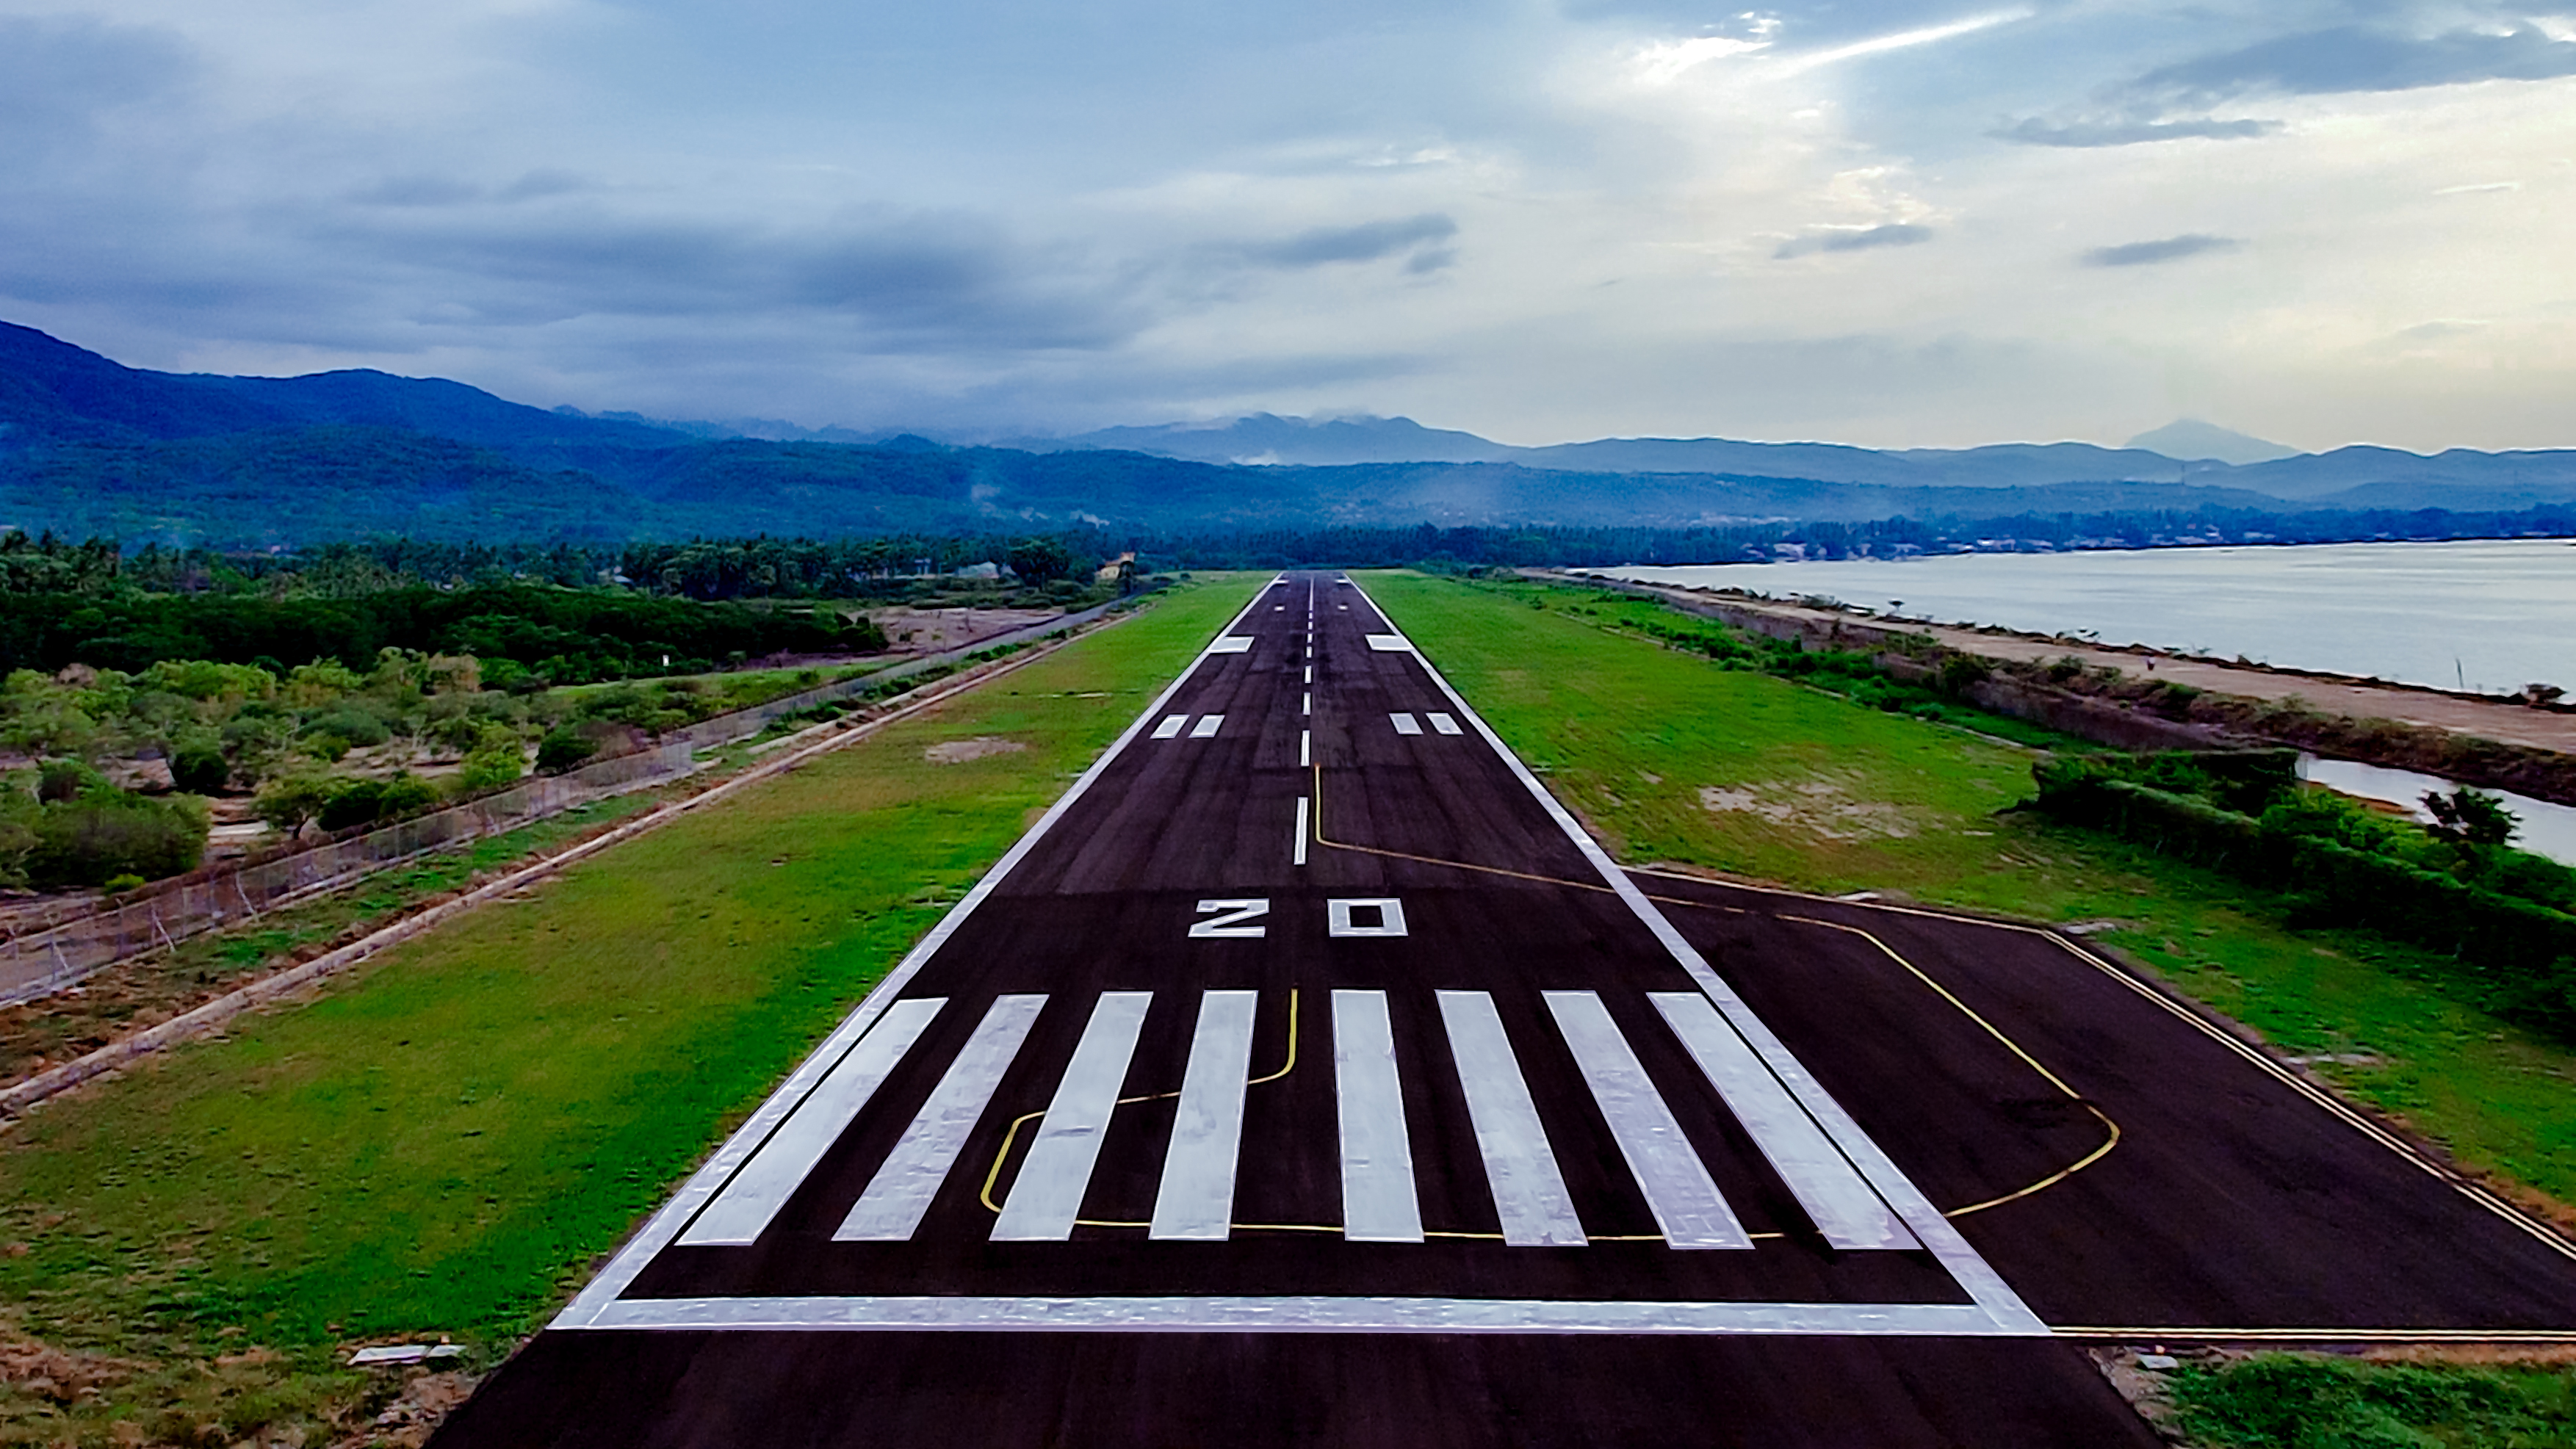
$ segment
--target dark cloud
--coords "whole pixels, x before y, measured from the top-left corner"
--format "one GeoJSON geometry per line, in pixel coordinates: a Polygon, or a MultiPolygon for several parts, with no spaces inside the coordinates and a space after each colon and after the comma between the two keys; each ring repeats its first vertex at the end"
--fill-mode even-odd
{"type": "Polygon", "coordinates": [[[1353,227],[1313,229],[1278,242],[1248,245],[1241,254],[1258,264],[1282,268],[1303,268],[1335,263],[1376,260],[1453,237],[1458,229],[1454,221],[1444,214],[1428,213],[1404,219],[1369,223],[1353,227]]]}
{"type": "Polygon", "coordinates": [[[45,147],[51,141],[90,134],[100,117],[123,108],[167,98],[198,78],[202,69],[195,51],[178,37],[157,30],[103,24],[94,21],[0,17],[0,132],[13,152],[45,147]]]}
{"type": "Polygon", "coordinates": [[[1821,232],[1789,240],[1774,252],[1775,259],[1789,259],[1819,253],[1849,252],[1887,247],[1916,245],[1931,241],[1935,235],[1933,229],[1913,224],[1886,224],[1862,230],[1821,232]]]}
{"type": "Polygon", "coordinates": [[[2172,140],[2260,138],[2283,129],[2278,120],[2218,119],[2199,113],[2247,97],[2385,92],[2491,80],[2545,80],[2576,76],[2576,43],[2557,41],[2530,25],[2495,31],[2460,29],[2424,37],[2370,25],[2347,25],[2278,36],[2255,44],[2158,67],[2111,90],[2105,98],[2107,116],[2059,124],[2029,117],[1990,134],[2020,144],[2082,148],[2119,146],[2172,140]]]}
{"type": "Polygon", "coordinates": [[[2187,234],[2169,238],[2096,248],[2083,254],[2084,265],[2096,267],[2125,267],[2155,264],[2207,253],[2234,249],[2242,245],[2240,240],[2204,234],[2187,234]]]}
{"type": "Polygon", "coordinates": [[[402,207],[440,207],[458,205],[482,199],[482,188],[452,178],[429,175],[409,175],[385,178],[352,194],[351,199],[363,205],[402,207]]]}
{"type": "Polygon", "coordinates": [[[2111,147],[2191,138],[2236,139],[2264,137],[2282,129],[2281,121],[2190,119],[2164,121],[2075,122],[2056,126],[2031,117],[1990,134],[1999,138],[2023,144],[2072,148],[2111,147]]]}
{"type": "Polygon", "coordinates": [[[2576,75],[2576,43],[2553,40],[2537,28],[2523,27],[2494,33],[2463,29],[2423,38],[2372,27],[2347,26],[2276,37],[2244,48],[2195,58],[2147,72],[2128,89],[2172,109],[2202,109],[2250,94],[2321,94],[2393,91],[2496,79],[2543,80],[2576,75]]]}
{"type": "Polygon", "coordinates": [[[529,171],[497,193],[498,200],[513,202],[570,194],[591,189],[591,182],[574,173],[554,168],[541,168],[529,171]]]}

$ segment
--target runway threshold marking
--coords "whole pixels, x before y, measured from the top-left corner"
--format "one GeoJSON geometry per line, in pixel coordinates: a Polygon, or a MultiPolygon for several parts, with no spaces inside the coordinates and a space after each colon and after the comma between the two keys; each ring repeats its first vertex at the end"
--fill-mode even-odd
{"type": "Polygon", "coordinates": [[[1423,732],[1419,723],[1411,713],[1403,712],[1392,712],[1389,717],[1395,732],[1400,736],[1420,736],[1423,732]]]}
{"type": "Polygon", "coordinates": [[[1596,993],[1588,991],[1548,991],[1542,995],[1667,1242],[1676,1249],[1750,1248],[1754,1245],[1596,993]]]}
{"type": "Polygon", "coordinates": [[[1589,1241],[1557,1164],[1534,1101],[1513,1054],[1489,992],[1443,990],[1436,995],[1505,1242],[1512,1246],[1586,1246],[1589,1241]]]}
{"type": "Polygon", "coordinates": [[[1424,1238],[1386,992],[1343,989],[1332,994],[1336,1102],[1344,1215],[1343,1236],[1350,1241],[1421,1242],[1424,1238]]]}
{"type": "Polygon", "coordinates": [[[1189,739],[1203,739],[1213,737],[1217,734],[1225,719],[1224,714],[1209,714],[1200,717],[1189,733],[1189,739]]]}
{"type": "Polygon", "coordinates": [[[1045,1125],[1037,1135],[990,1236],[993,1241],[1062,1241],[1070,1238],[1153,995],[1150,991],[1102,993],[1049,1106],[1042,1115],[1045,1125]]]}
{"type": "Polygon", "coordinates": [[[1170,739],[1180,734],[1190,718],[1187,714],[1174,714],[1168,716],[1159,723],[1152,733],[1152,738],[1159,740],[1170,739]]]}
{"type": "Polygon", "coordinates": [[[1203,993],[1148,1236],[1160,1240],[1224,1240],[1230,1231],[1252,1038],[1259,993],[1246,990],[1210,990],[1203,993]]]}
{"type": "Polygon", "coordinates": [[[913,998],[897,1002],[843,1058],[680,1238],[685,1246],[744,1246],[753,1243],[947,1003],[945,998],[913,998]]]}
{"type": "Polygon", "coordinates": [[[901,1241],[911,1238],[1047,1000],[1044,994],[999,996],[833,1236],[836,1241],[901,1241]]]}

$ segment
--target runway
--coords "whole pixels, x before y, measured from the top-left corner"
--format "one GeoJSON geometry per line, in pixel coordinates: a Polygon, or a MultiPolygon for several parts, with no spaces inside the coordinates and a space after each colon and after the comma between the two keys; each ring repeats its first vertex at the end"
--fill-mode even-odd
{"type": "Polygon", "coordinates": [[[438,1445],[888,1444],[962,1433],[979,1443],[1590,1443],[2107,1445],[2156,1443],[2068,1339],[2090,1333],[2559,1333],[2576,1327],[2576,1263],[2563,1241],[2467,1188],[2056,936],[1618,870],[1358,587],[1331,573],[1289,575],[1269,586],[537,1339],[447,1422],[438,1445]]]}

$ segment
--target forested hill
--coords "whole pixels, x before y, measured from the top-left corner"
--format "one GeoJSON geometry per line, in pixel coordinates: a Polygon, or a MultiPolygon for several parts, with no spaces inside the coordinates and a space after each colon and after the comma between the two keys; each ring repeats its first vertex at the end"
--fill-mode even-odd
{"type": "Polygon", "coordinates": [[[1301,467],[1232,465],[1126,451],[948,447],[913,437],[866,444],[734,438],[522,406],[457,383],[360,371],[271,380],[133,370],[32,329],[0,324],[0,527],[238,549],[370,537],[598,542],[762,533],[814,536],[965,530],[1036,532],[1086,525],[1164,534],[1222,530],[1522,526],[1693,528],[1782,519],[1987,518],[2126,510],[2361,508],[2513,509],[2576,500],[2576,453],[2412,455],[2363,449],[2192,473],[2192,482],[2112,480],[1992,487],[2012,475],[1914,486],[1703,471],[1639,471],[1565,463],[1412,461],[1301,467]]]}

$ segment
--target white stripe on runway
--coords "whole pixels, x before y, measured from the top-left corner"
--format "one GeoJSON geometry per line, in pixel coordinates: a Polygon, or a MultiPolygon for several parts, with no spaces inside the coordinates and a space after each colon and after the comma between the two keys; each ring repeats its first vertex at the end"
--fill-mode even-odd
{"type": "Polygon", "coordinates": [[[752,1244],[905,1055],[946,1002],[946,998],[908,998],[897,1001],[843,1058],[677,1240],[686,1246],[743,1246],[752,1244]]]}
{"type": "Polygon", "coordinates": [[[1371,650],[1383,652],[1396,652],[1409,651],[1412,647],[1407,639],[1399,634],[1387,633],[1366,635],[1367,642],[1371,650]]]}
{"type": "Polygon", "coordinates": [[[1301,710],[1301,714],[1310,716],[1312,712],[1312,695],[1310,691],[1303,695],[1301,710]]]}
{"type": "Polygon", "coordinates": [[[1257,995],[1254,991],[1210,990],[1203,994],[1149,1234],[1153,1240],[1224,1240],[1229,1237],[1257,995]]]}
{"type": "Polygon", "coordinates": [[[1311,686],[1313,670],[1311,662],[1304,667],[1302,683],[1311,686]]]}
{"type": "Polygon", "coordinates": [[[1427,719],[1437,733],[1448,736],[1462,735],[1463,731],[1452,715],[1444,712],[1431,712],[1426,714],[1427,719]]]}
{"type": "Polygon", "coordinates": [[[1335,1078],[1340,1134],[1345,1239],[1354,1241],[1419,1242],[1424,1239],[1385,991],[1341,990],[1332,993],[1335,1078]]]}
{"type": "Polygon", "coordinates": [[[1833,1248],[1846,1250],[1915,1248],[1919,1242],[1704,996],[1697,992],[1648,993],[1651,1000],[1833,1248]]]}
{"type": "Polygon", "coordinates": [[[1293,865],[1301,867],[1307,865],[1310,810],[1310,799],[1302,794],[1296,801],[1296,816],[1293,849],[1293,865]]]}
{"type": "Polygon", "coordinates": [[[1311,730],[1301,730],[1299,764],[1302,769],[1311,766],[1311,730]]]}
{"type": "Polygon", "coordinates": [[[1418,736],[1423,733],[1420,725],[1412,714],[1405,712],[1395,712],[1390,714],[1390,719],[1396,732],[1401,736],[1418,736]]]}
{"type": "Polygon", "coordinates": [[[1221,714],[1210,714],[1200,717],[1189,733],[1189,738],[1202,739],[1216,736],[1225,716],[1221,714]]]}
{"type": "Polygon", "coordinates": [[[1596,993],[1585,991],[1549,991],[1542,994],[1667,1242],[1676,1249],[1751,1248],[1753,1243],[1715,1185],[1709,1173],[1596,993]]]}
{"type": "Polygon", "coordinates": [[[1489,993],[1445,990],[1436,993],[1506,1243],[1512,1246],[1585,1246],[1588,1240],[1551,1151],[1534,1102],[1489,993]]]}
{"type": "Polygon", "coordinates": [[[1182,714],[1173,714],[1165,717],[1152,732],[1152,738],[1159,740],[1172,738],[1178,735],[1187,723],[1189,716],[1182,714]]]}
{"type": "Polygon", "coordinates": [[[1063,1241],[1070,1238],[1152,997],[1152,992],[1103,992],[1067,1067],[990,1237],[994,1241],[1063,1241]]]}
{"type": "Polygon", "coordinates": [[[1252,648],[1255,641],[1255,636],[1245,635],[1228,635],[1219,637],[1210,647],[1209,652],[1215,654],[1247,653],[1252,648]]]}
{"type": "Polygon", "coordinates": [[[998,997],[834,1235],[835,1241],[905,1241],[914,1233],[1047,999],[1035,994],[998,997]]]}

